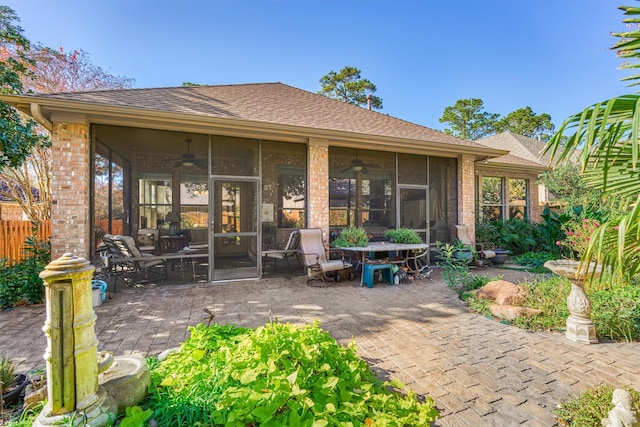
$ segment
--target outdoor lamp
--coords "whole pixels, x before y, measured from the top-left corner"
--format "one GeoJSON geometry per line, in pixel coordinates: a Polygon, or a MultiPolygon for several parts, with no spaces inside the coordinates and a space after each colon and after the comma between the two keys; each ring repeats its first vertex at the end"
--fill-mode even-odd
{"type": "Polygon", "coordinates": [[[180,219],[180,218],[177,212],[171,211],[166,215],[165,220],[166,223],[167,221],[170,225],[169,231],[171,236],[176,234],[177,225],[179,225],[180,219]]]}

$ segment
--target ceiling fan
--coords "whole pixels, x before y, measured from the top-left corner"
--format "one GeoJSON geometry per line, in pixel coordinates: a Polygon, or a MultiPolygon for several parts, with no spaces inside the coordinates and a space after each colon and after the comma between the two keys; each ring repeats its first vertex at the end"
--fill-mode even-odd
{"type": "Polygon", "coordinates": [[[356,156],[356,159],[353,159],[351,165],[341,171],[342,173],[346,172],[351,171],[367,173],[369,172],[369,168],[377,168],[380,166],[379,165],[371,163],[366,163],[361,160],[356,156]]]}
{"type": "Polygon", "coordinates": [[[174,165],[174,167],[190,167],[195,166],[199,168],[206,169],[208,165],[204,161],[196,159],[194,154],[190,153],[190,143],[193,141],[190,139],[186,139],[185,141],[187,144],[187,152],[182,154],[181,158],[174,165]]]}

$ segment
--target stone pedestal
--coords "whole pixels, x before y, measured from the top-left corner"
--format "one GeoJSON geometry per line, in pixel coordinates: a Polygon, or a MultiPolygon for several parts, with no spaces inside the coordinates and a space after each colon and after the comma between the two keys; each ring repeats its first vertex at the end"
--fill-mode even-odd
{"type": "MultiPolygon", "coordinates": [[[[591,304],[584,290],[584,276],[579,270],[580,262],[572,260],[554,260],[545,262],[544,266],[556,274],[569,279],[571,283],[571,290],[567,300],[567,304],[570,314],[566,322],[566,336],[569,340],[580,343],[589,344],[598,343],[595,326],[590,317],[591,309],[591,304]]],[[[593,277],[597,277],[600,272],[596,272],[593,277]]]]}
{"type": "Polygon", "coordinates": [[[115,419],[117,404],[98,383],[98,360],[97,349],[98,343],[94,328],[96,316],[93,310],[91,282],[95,268],[86,260],[67,253],[57,260],[51,262],[40,275],[45,284],[47,317],[43,329],[47,337],[47,347],[44,355],[47,372],[48,403],[35,421],[33,426],[48,426],[57,424],[76,425],[106,426],[115,419]]]}

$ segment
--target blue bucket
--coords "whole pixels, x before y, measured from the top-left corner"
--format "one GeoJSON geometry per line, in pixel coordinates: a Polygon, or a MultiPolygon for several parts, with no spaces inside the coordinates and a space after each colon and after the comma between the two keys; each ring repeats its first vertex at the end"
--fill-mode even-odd
{"type": "Polygon", "coordinates": [[[99,301],[94,300],[94,306],[97,306],[101,304],[106,298],[107,284],[102,280],[92,280],[92,291],[95,290],[100,290],[100,296],[99,301]]]}

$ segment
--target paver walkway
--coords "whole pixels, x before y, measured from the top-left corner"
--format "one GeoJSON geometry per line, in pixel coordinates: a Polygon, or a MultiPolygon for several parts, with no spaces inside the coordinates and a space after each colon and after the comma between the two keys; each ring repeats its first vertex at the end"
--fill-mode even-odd
{"type": "MultiPolygon", "coordinates": [[[[607,383],[617,387],[630,385],[640,391],[640,343],[608,343],[585,345],[569,342],[561,333],[531,333],[472,314],[435,273],[433,278],[397,286],[377,285],[371,289],[344,282],[328,287],[307,287],[303,277],[272,279],[216,285],[166,285],[124,289],[96,309],[97,317],[96,330],[101,350],[113,351],[116,355],[137,352],[150,355],[179,345],[188,335],[187,327],[204,321],[204,306],[215,312],[215,322],[257,327],[277,318],[281,322],[304,324],[316,319],[341,343],[355,342],[361,354],[381,377],[399,378],[418,394],[433,396],[441,413],[437,426],[555,426],[553,411],[559,402],[591,386],[607,383]]],[[[0,312],[0,351],[7,351],[20,362],[23,370],[44,366],[42,356],[46,343],[42,330],[45,313],[44,306],[28,306],[0,312]]]]}

